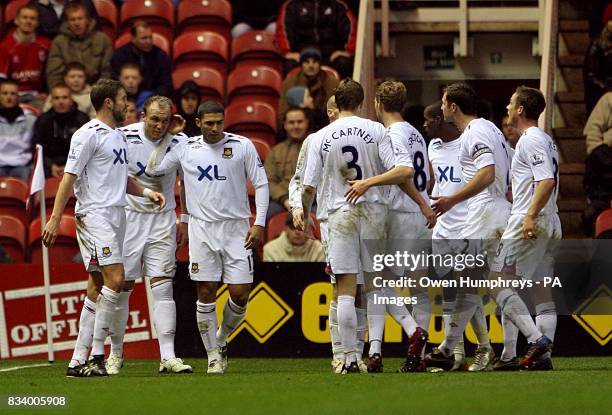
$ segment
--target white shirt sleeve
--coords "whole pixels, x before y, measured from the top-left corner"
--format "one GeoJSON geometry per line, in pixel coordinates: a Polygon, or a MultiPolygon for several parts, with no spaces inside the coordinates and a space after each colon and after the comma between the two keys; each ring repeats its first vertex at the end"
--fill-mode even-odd
{"type": "Polygon", "coordinates": [[[479,170],[487,166],[496,164],[490,138],[486,136],[486,132],[475,128],[472,128],[468,135],[468,147],[469,153],[477,169],[479,170]]]}
{"type": "Polygon", "coordinates": [[[413,168],[413,156],[412,152],[410,148],[407,144],[407,141],[402,137],[400,132],[392,129],[388,130],[388,135],[390,136],[391,144],[395,161],[395,165],[407,166],[413,168]]]}
{"type": "Polygon", "coordinates": [[[530,168],[533,175],[533,180],[536,182],[548,179],[553,179],[555,178],[552,158],[547,150],[547,143],[534,137],[526,137],[525,148],[524,146],[526,161],[530,168]]]}
{"type": "Polygon", "coordinates": [[[302,181],[308,148],[308,146],[310,140],[308,136],[302,145],[299,153],[296,165],[296,169],[294,174],[292,178],[289,183],[289,204],[292,210],[293,209],[301,208],[302,204],[301,202],[302,192],[302,181]]]}
{"type": "Polygon", "coordinates": [[[380,134],[382,138],[380,140],[378,144],[378,148],[379,156],[382,162],[383,167],[387,170],[393,168],[396,164],[396,159],[394,155],[394,149],[392,145],[392,137],[384,127],[381,123],[375,123],[378,124],[378,134],[380,134]]]}
{"type": "Polygon", "coordinates": [[[304,174],[302,182],[302,186],[318,187],[323,170],[323,162],[320,150],[320,140],[315,140],[309,144],[304,170],[304,174]]]}
{"type": "Polygon", "coordinates": [[[185,143],[179,143],[166,153],[160,163],[156,165],[157,154],[163,151],[158,152],[154,151],[152,152],[146,166],[146,173],[152,176],[159,176],[164,175],[170,172],[173,172],[179,169],[181,165],[180,160],[185,147],[185,143]]]}
{"type": "Polygon", "coordinates": [[[245,143],[245,155],[244,159],[247,178],[252,182],[255,192],[256,218],[254,224],[260,226],[265,227],[266,222],[266,218],[269,202],[269,192],[268,181],[263,164],[260,159],[252,142],[247,140],[245,143]]]}
{"type": "Polygon", "coordinates": [[[66,164],[64,170],[65,172],[80,176],[94,153],[96,148],[97,138],[98,132],[84,131],[77,134],[75,134],[72,138],[66,164]]]}

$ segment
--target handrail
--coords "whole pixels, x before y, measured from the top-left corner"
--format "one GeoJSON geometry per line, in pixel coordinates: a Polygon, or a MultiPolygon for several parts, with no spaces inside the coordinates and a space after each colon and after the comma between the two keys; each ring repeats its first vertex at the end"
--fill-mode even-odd
{"type": "Polygon", "coordinates": [[[358,25],[357,30],[356,49],[354,62],[353,79],[360,83],[364,90],[364,102],[362,108],[362,115],[372,119],[375,117],[374,104],[373,105],[375,86],[374,57],[374,13],[373,0],[360,0],[358,25]]]}
{"type": "Polygon", "coordinates": [[[555,104],[554,99],[554,88],[557,69],[556,61],[557,57],[558,29],[558,0],[540,0],[540,10],[544,9],[543,17],[540,25],[541,27],[539,43],[540,42],[541,60],[540,88],[546,100],[546,107],[539,119],[539,127],[549,134],[552,133],[554,109],[555,104]]]}

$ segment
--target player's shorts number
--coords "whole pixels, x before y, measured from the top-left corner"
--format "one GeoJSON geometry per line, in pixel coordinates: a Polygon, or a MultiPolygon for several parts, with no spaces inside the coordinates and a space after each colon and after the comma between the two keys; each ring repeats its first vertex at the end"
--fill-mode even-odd
{"type": "Polygon", "coordinates": [[[421,192],[425,190],[427,185],[427,175],[425,171],[425,161],[423,153],[417,150],[414,155],[413,163],[415,172],[413,178],[414,184],[417,190],[421,192]]]}
{"type": "Polygon", "coordinates": [[[342,149],[342,153],[351,153],[352,159],[347,163],[347,167],[355,170],[356,174],[354,180],[362,180],[363,176],[361,168],[357,163],[358,159],[358,154],[357,149],[353,146],[343,146],[342,149]]]}

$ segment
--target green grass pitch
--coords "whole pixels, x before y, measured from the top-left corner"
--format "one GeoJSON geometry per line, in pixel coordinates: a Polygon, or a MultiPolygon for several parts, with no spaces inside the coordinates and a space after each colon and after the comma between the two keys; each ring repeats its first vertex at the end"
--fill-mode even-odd
{"type": "MultiPolygon", "coordinates": [[[[230,358],[229,371],[224,375],[206,375],[204,359],[186,359],[196,371],[190,375],[158,375],[156,361],[128,360],[120,375],[108,378],[92,378],[70,379],[65,377],[66,361],[60,361],[50,366],[0,372],[0,395],[64,395],[69,397],[69,408],[56,410],[0,409],[0,415],[7,413],[63,413],[116,415],[121,414],[237,414],[317,414],[450,414],[514,414],[519,415],[612,414],[612,357],[598,358],[554,358],[555,371],[549,372],[426,373],[410,374],[391,373],[400,365],[400,359],[385,358],[386,373],[380,374],[340,376],[331,374],[329,359],[234,359],[230,358]]],[[[45,362],[28,360],[0,361],[0,369],[45,362]]]]}

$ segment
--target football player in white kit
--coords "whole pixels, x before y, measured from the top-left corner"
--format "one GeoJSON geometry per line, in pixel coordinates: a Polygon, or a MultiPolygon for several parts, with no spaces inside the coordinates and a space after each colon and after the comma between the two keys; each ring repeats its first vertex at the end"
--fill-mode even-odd
{"type": "MultiPolygon", "coordinates": [[[[431,237],[431,229],[436,221],[436,216],[429,206],[429,197],[427,190],[429,179],[429,166],[425,141],[419,132],[401,117],[401,111],[407,101],[407,92],[403,83],[396,81],[384,81],[377,89],[375,99],[375,107],[378,119],[386,126],[386,133],[390,138],[395,160],[395,166],[383,174],[359,180],[348,181],[352,185],[346,195],[349,202],[354,203],[371,187],[397,183],[398,176],[408,178],[398,186],[391,186],[390,204],[387,220],[388,241],[387,253],[406,251],[416,255],[428,250],[431,237]]],[[[408,357],[399,372],[425,371],[425,365],[421,356],[427,341],[430,316],[429,301],[426,288],[412,291],[418,301],[413,307],[414,318],[408,312],[407,307],[394,304],[381,304],[376,298],[398,296],[394,289],[387,287],[375,287],[368,281],[368,295],[367,310],[370,348],[368,362],[368,372],[383,372],[382,353],[382,344],[386,312],[390,313],[401,326],[409,337],[408,357]]],[[[390,278],[403,277],[405,272],[404,267],[396,267],[389,269],[390,278]]],[[[425,275],[426,269],[418,268],[413,276],[417,278],[425,275]]]]}
{"type": "Polygon", "coordinates": [[[199,106],[196,122],[201,129],[202,136],[192,137],[183,144],[179,144],[166,154],[160,164],[152,156],[147,166],[147,172],[154,175],[167,174],[181,167],[185,185],[186,201],[189,213],[189,251],[191,279],[197,282],[197,323],[208,357],[208,373],[223,374],[227,367],[227,338],[244,318],[252,282],[254,265],[252,251],[263,239],[269,196],[268,183],[264,168],[253,144],[248,138],[224,132],[224,108],[219,102],[207,101],[199,106]],[[229,297],[223,311],[223,321],[218,329],[216,306],[217,289],[220,282],[228,284],[229,297]],[[251,181],[255,190],[256,218],[253,226],[249,225],[250,212],[247,189],[247,180],[251,181]]]}
{"type": "MultiPolygon", "coordinates": [[[[117,306],[116,319],[111,327],[111,350],[106,363],[107,372],[111,375],[118,374],[123,364],[123,344],[129,313],[129,298],[136,280],[143,276],[150,278],[153,301],[153,314],[152,319],[156,329],[160,348],[161,361],[159,369],[159,373],[192,373],[192,368],[174,355],[174,337],[176,326],[176,306],[173,296],[173,278],[176,268],[175,253],[177,245],[176,240],[176,225],[174,188],[177,175],[177,171],[158,177],[152,177],[145,173],[146,164],[153,151],[168,151],[186,137],[182,135],[173,135],[182,129],[183,119],[178,115],[172,116],[172,102],[169,98],[161,96],[152,96],[146,100],[143,106],[143,121],[120,128],[127,137],[129,166],[128,171],[129,175],[143,186],[157,189],[164,194],[167,202],[163,210],[141,197],[127,196],[126,217],[127,225],[123,251],[124,255],[125,279],[117,306]]],[[[185,244],[187,235],[186,222],[179,227],[181,243],[185,244]]]]}
{"type": "MultiPolygon", "coordinates": [[[[432,196],[449,196],[455,194],[465,185],[458,156],[461,144],[459,131],[455,125],[445,121],[441,108],[441,103],[437,102],[426,107],[424,114],[424,129],[431,140],[429,144],[428,152],[435,180],[432,196]]],[[[490,347],[490,340],[481,300],[476,292],[467,289],[455,290],[451,296],[450,290],[446,288],[442,306],[446,334],[450,332],[451,315],[455,309],[455,296],[476,296],[475,301],[480,301],[470,321],[478,341],[479,347],[476,352],[474,363],[468,367],[466,359],[462,335],[458,340],[453,352],[455,360],[451,371],[460,370],[479,371],[487,368],[483,360],[487,360],[490,347]]],[[[432,242],[432,250],[435,255],[448,255],[461,254],[463,246],[460,239],[461,232],[467,212],[467,205],[465,201],[455,205],[443,215],[439,217],[433,229],[432,242]]],[[[455,269],[440,267],[435,267],[439,277],[444,278],[448,276],[454,278],[455,269]]]]}
{"type": "MultiPolygon", "coordinates": [[[[517,277],[539,281],[553,277],[554,266],[553,253],[555,241],[562,238],[561,224],[556,203],[559,181],[559,158],[557,148],[550,136],[537,127],[539,117],[546,105],[543,94],[537,89],[520,86],[512,96],[508,107],[508,122],[516,127],[520,135],[512,163],[513,204],[508,224],[502,236],[498,255],[491,267],[493,274],[510,271],[517,277]]],[[[555,304],[549,287],[535,285],[530,290],[536,313],[535,324],[540,333],[532,334],[529,348],[520,364],[520,368],[534,370],[552,370],[550,351],[555,334],[557,318],[555,304]]],[[[516,357],[516,345],[518,330],[506,324],[504,328],[504,352],[493,368],[499,370],[517,370],[519,366],[516,357]]],[[[512,291],[500,295],[513,295],[512,291]]]]}
{"type": "Polygon", "coordinates": [[[57,236],[59,221],[73,186],[77,202],[75,209],[77,224],[77,236],[84,263],[89,275],[87,294],[80,317],[78,338],[67,372],[67,377],[108,376],[104,363],[104,343],[116,313],[115,309],[124,279],[123,254],[123,245],[125,230],[125,217],[126,193],[144,197],[163,208],[166,200],[162,194],[143,187],[128,176],[127,145],[125,135],[115,128],[125,119],[127,107],[126,91],[117,80],[101,79],[92,87],[91,100],[97,113],[96,117],[84,125],[73,135],[63,177],[56,195],[53,212],[43,232],[42,239],[46,246],[52,246],[57,236]],[[92,345],[92,361],[87,362],[92,345]]]}
{"type": "MultiPolygon", "coordinates": [[[[361,85],[351,79],[344,79],[335,90],[336,104],[340,112],[337,120],[317,133],[310,142],[303,182],[302,200],[305,226],[307,226],[311,206],[317,188],[323,187],[322,198],[318,200],[318,206],[325,204],[328,214],[328,256],[332,272],[336,278],[338,291],[337,308],[339,331],[345,355],[343,373],[359,373],[355,299],[357,292],[357,274],[373,272],[372,255],[383,250],[378,246],[386,237],[386,224],[388,188],[378,187],[369,192],[354,205],[345,202],[345,194],[348,189],[347,180],[367,178],[381,173],[394,166],[394,159],[389,140],[382,125],[354,115],[363,102],[364,94],[361,85]],[[370,239],[369,247],[364,243],[370,239]]],[[[402,176],[400,182],[408,178],[402,176]]]]}

